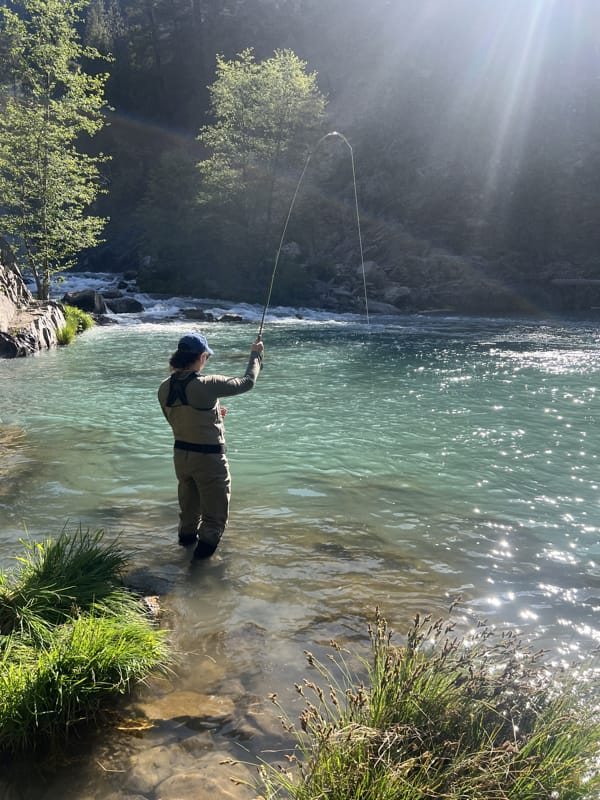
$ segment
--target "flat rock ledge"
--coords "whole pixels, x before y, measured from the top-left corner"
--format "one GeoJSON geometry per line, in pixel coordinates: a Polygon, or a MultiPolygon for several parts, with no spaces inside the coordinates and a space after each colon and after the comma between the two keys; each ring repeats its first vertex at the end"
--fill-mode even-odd
{"type": "Polygon", "coordinates": [[[26,286],[16,265],[5,266],[0,262],[0,358],[9,358],[22,357],[55,347],[58,343],[57,333],[65,324],[66,320],[62,305],[54,301],[43,303],[35,301],[26,286]]]}

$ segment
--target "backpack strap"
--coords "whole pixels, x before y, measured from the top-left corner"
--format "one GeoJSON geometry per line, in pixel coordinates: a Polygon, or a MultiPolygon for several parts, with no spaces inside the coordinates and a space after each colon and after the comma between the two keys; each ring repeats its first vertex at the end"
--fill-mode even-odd
{"type": "Polygon", "coordinates": [[[197,372],[193,372],[184,379],[180,379],[173,375],[170,377],[169,392],[166,403],[166,407],[172,407],[178,399],[182,405],[188,405],[186,394],[186,388],[189,383],[197,377],[197,372]]]}

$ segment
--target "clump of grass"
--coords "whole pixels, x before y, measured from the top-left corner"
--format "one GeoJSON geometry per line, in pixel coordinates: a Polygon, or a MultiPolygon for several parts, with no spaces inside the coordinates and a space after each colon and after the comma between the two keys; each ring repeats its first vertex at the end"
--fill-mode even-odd
{"type": "Polygon", "coordinates": [[[24,542],[25,554],[17,557],[18,569],[0,577],[0,634],[6,635],[18,630],[31,635],[34,629],[57,625],[78,613],[89,611],[91,607],[107,601],[121,581],[127,558],[117,545],[103,543],[103,531],[91,532],[78,529],[72,536],[64,530],[57,538],[38,543],[24,542]]]}
{"type": "Polygon", "coordinates": [[[26,544],[26,554],[18,559],[20,568],[0,576],[0,750],[12,752],[36,748],[43,743],[64,741],[75,724],[85,719],[91,720],[109,699],[127,692],[133,684],[142,680],[152,671],[165,669],[170,662],[166,634],[152,623],[139,599],[120,584],[126,560],[116,545],[103,545],[103,532],[85,533],[80,530],[73,537],[64,532],[56,539],[37,544],[26,544]]]}
{"type": "Polygon", "coordinates": [[[289,726],[298,743],[290,765],[283,769],[264,764],[260,772],[267,799],[290,798],[297,800],[480,800],[536,800],[555,798],[574,800],[595,797],[600,785],[600,715],[589,674],[555,674],[539,652],[530,651],[511,633],[497,636],[484,625],[467,638],[455,637],[452,624],[417,617],[402,647],[392,644],[392,632],[379,614],[370,630],[371,659],[362,661],[364,681],[349,671],[345,652],[335,643],[330,665],[324,665],[308,652],[307,659],[326,682],[325,688],[307,680],[296,689],[307,701],[298,727],[289,726]]]}
{"type": "Polygon", "coordinates": [[[66,345],[71,343],[77,334],[81,333],[94,325],[94,320],[89,314],[76,307],[68,305],[63,305],[66,321],[64,326],[57,331],[57,340],[59,345],[66,345]]]}

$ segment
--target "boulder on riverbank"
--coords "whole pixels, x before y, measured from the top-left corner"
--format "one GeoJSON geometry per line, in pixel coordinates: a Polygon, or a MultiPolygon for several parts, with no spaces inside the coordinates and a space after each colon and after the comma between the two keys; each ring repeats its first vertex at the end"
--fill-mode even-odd
{"type": "Polygon", "coordinates": [[[66,323],[64,312],[61,304],[54,301],[43,303],[34,300],[24,281],[16,263],[10,261],[3,252],[3,260],[7,263],[0,263],[0,358],[23,357],[58,345],[57,333],[66,323]]]}
{"type": "Polygon", "coordinates": [[[144,311],[144,307],[142,303],[136,299],[131,297],[105,298],[107,307],[112,312],[118,314],[140,313],[144,311]]]}
{"type": "Polygon", "coordinates": [[[78,308],[87,313],[94,315],[102,315],[107,313],[107,306],[103,295],[92,289],[86,289],[81,291],[69,292],[62,297],[62,302],[68,305],[78,308]]]}

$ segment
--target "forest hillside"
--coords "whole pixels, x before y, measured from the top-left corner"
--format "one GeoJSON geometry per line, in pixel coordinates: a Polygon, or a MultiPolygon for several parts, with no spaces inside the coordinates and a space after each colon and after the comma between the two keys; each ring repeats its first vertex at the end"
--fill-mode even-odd
{"type": "Polygon", "coordinates": [[[87,145],[92,156],[110,157],[100,165],[104,191],[92,210],[106,222],[101,245],[85,249],[76,266],[92,270],[137,270],[140,287],[148,291],[225,297],[262,302],[276,256],[280,265],[272,302],[354,308],[360,303],[363,276],[372,300],[405,309],[453,308],[470,312],[537,309],[586,310],[600,306],[600,225],[600,50],[597,45],[600,8],[595,0],[508,0],[493,4],[472,0],[103,0],[89,0],[80,27],[83,44],[111,56],[110,63],[88,62],[88,70],[106,71],[107,126],[87,145]]]}

